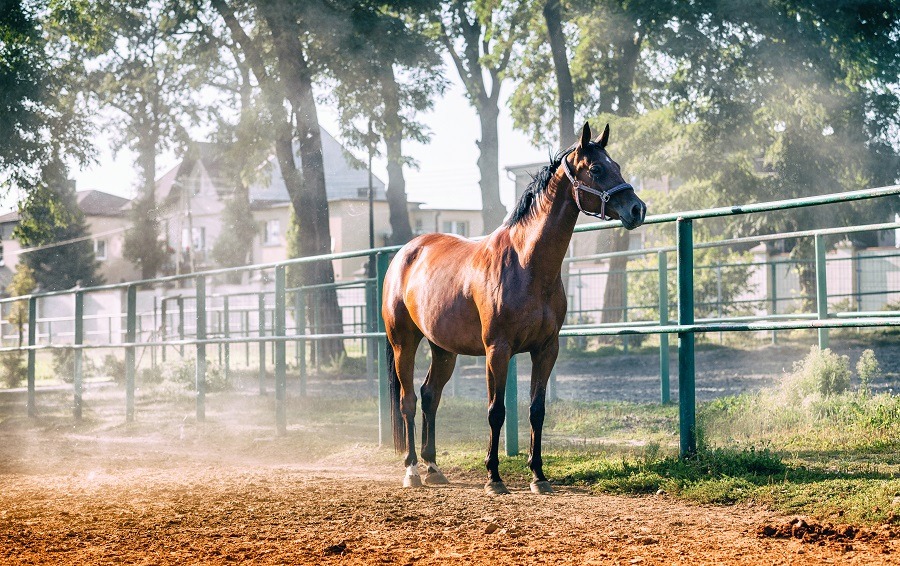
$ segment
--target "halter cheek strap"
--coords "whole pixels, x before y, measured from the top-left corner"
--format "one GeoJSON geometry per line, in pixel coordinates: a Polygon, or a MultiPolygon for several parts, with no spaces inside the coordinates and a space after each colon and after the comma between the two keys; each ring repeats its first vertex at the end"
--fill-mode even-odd
{"type": "Polygon", "coordinates": [[[606,204],[610,199],[613,194],[628,189],[633,189],[632,185],[624,182],[604,191],[592,187],[582,182],[576,178],[567,159],[571,150],[563,156],[562,161],[565,173],[573,187],[576,204],[580,212],[590,216],[599,218],[603,220],[611,220],[605,213],[606,204]],[[585,210],[580,203],[580,193],[582,190],[600,197],[601,203],[601,209],[599,214],[591,212],[585,210]]]}

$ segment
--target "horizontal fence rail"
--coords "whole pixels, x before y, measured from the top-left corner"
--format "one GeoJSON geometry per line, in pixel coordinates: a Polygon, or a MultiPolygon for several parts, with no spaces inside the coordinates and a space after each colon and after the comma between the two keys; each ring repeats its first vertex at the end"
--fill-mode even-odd
{"type": "MultiPolygon", "coordinates": [[[[4,315],[17,303],[24,305],[28,315],[13,335],[2,331],[10,324],[0,325],[0,340],[23,340],[14,346],[0,346],[0,353],[23,352],[27,355],[27,414],[36,416],[35,383],[36,352],[71,350],[73,355],[74,418],[82,418],[84,351],[114,349],[125,352],[125,420],[134,420],[135,386],[138,352],[150,351],[151,363],[166,362],[167,351],[194,352],[197,420],[204,420],[210,347],[216,347],[227,377],[235,353],[232,346],[245,345],[245,365],[250,366],[250,344],[257,344],[260,394],[266,391],[267,357],[274,368],[276,431],[286,433],[286,391],[287,345],[293,345],[301,395],[305,395],[307,364],[315,358],[319,343],[331,340],[354,340],[367,361],[367,370],[379,399],[379,441],[389,442],[387,391],[386,342],[379,300],[390,257],[400,245],[246,266],[0,299],[4,315]],[[362,257],[374,263],[374,276],[332,284],[291,287],[287,286],[287,270],[292,266],[362,257]],[[323,290],[345,293],[339,326],[328,332],[317,320],[307,320],[307,308],[323,290]],[[253,291],[207,292],[209,282],[218,277],[272,272],[261,279],[275,287],[253,291]],[[85,314],[85,298],[114,291],[122,292],[126,311],[85,314]],[[74,305],[74,316],[38,316],[38,302],[70,297],[74,305]],[[153,289],[152,304],[138,308],[138,290],[153,289]],[[161,295],[154,289],[193,282],[193,288],[183,293],[166,288],[161,295]]],[[[900,228],[900,222],[798,231],[694,243],[693,221],[900,195],[900,185],[828,195],[647,217],[645,224],[676,223],[676,245],[567,258],[570,281],[587,276],[643,276],[658,277],[658,302],[620,307],[622,322],[565,324],[560,334],[561,339],[600,336],[623,337],[653,335],[660,336],[660,400],[669,402],[669,334],[678,334],[680,450],[683,456],[696,451],[694,334],[732,332],[773,332],[797,329],[817,329],[821,348],[828,346],[828,328],[900,327],[900,312],[864,310],[862,297],[900,295],[900,289],[864,290],[857,285],[853,292],[828,293],[827,263],[873,260],[892,261],[900,254],[826,258],[824,237],[900,228]],[[755,264],[694,265],[694,250],[805,237],[814,239],[815,256],[807,264],[815,271],[815,296],[778,297],[772,284],[779,268],[798,263],[784,258],[755,264]],[[761,299],[737,299],[723,306],[723,300],[695,302],[694,274],[706,270],[721,270],[750,267],[768,269],[769,295],[761,299]],[[572,265],[621,257],[656,256],[656,267],[618,271],[571,271],[572,265]],[[779,313],[779,303],[799,299],[815,301],[816,313],[779,313]],[[856,299],[856,312],[829,312],[829,299],[856,299]],[[726,316],[723,307],[754,306],[760,314],[726,316]],[[677,292],[671,298],[667,283],[673,270],[677,281],[677,292]],[[715,309],[715,316],[696,316],[698,308],[715,309]],[[634,310],[648,319],[627,320],[634,310]],[[677,261],[672,267],[668,258],[673,252],[677,261]]],[[[517,420],[511,415],[506,422],[507,453],[518,452],[517,420]]],[[[576,234],[621,227],[617,220],[576,226],[576,234]]],[[[516,364],[511,362],[508,396],[516,399],[516,364]]],[[[580,299],[570,313],[582,319],[586,313],[580,299]]]]}

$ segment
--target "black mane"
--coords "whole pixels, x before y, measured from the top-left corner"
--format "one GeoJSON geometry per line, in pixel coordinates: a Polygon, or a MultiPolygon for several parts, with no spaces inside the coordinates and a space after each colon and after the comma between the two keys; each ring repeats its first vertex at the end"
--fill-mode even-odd
{"type": "Polygon", "coordinates": [[[532,180],[514,207],[504,224],[509,228],[528,219],[532,214],[534,210],[536,200],[546,189],[550,180],[553,176],[560,165],[564,157],[571,150],[567,149],[550,155],[550,164],[541,168],[536,174],[530,174],[532,180]]]}

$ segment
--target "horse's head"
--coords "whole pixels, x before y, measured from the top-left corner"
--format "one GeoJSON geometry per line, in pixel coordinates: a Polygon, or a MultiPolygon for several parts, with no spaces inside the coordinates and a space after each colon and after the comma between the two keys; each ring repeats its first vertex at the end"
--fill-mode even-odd
{"type": "Polygon", "coordinates": [[[572,185],[575,201],[580,211],[592,216],[603,218],[620,219],[626,229],[634,229],[643,223],[647,209],[646,204],[636,195],[632,186],[624,180],[619,165],[611,159],[605,148],[608,142],[610,129],[608,124],[597,140],[591,140],[592,135],[589,124],[585,122],[578,145],[567,155],[562,158],[564,170],[572,185]]]}

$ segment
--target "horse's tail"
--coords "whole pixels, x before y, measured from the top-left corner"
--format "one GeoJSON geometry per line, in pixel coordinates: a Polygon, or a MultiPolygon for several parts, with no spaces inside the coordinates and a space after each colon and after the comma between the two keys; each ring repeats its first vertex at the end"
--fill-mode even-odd
{"type": "Polygon", "coordinates": [[[391,422],[393,439],[395,450],[399,453],[404,453],[407,449],[407,441],[404,422],[400,409],[400,382],[396,367],[394,356],[394,351],[390,341],[387,341],[386,352],[386,358],[390,396],[391,422]]]}

